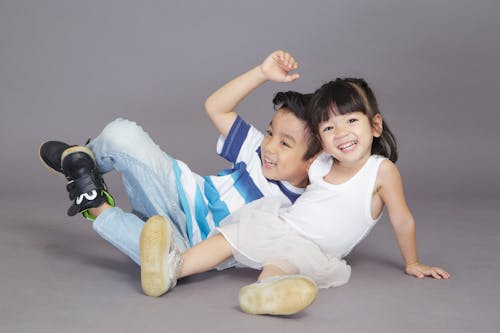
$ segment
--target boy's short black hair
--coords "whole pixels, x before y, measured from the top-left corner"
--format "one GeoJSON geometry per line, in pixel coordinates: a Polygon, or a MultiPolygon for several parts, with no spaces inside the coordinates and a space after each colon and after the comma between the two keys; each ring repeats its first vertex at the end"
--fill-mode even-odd
{"type": "Polygon", "coordinates": [[[307,145],[308,147],[303,157],[303,160],[307,160],[313,157],[322,150],[321,144],[317,138],[312,132],[308,125],[310,117],[308,113],[309,111],[308,106],[313,94],[304,94],[294,91],[287,91],[285,92],[278,92],[273,99],[274,110],[276,111],[284,108],[296,116],[296,117],[304,122],[304,127],[307,133],[307,145]]]}

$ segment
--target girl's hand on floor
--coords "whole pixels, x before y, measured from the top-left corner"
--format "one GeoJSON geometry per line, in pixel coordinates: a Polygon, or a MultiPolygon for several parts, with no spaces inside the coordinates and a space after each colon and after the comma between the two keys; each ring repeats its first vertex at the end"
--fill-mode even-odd
{"type": "Polygon", "coordinates": [[[427,276],[430,276],[436,279],[449,279],[451,275],[443,269],[439,267],[433,267],[422,264],[417,262],[413,264],[406,266],[406,273],[414,276],[418,278],[423,278],[427,276]]]}

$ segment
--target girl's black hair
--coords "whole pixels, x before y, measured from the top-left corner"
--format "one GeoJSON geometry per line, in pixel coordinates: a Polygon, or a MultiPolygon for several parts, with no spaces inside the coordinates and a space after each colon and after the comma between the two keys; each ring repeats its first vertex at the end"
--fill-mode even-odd
{"type": "Polygon", "coordinates": [[[300,120],[304,121],[304,125],[307,132],[308,141],[307,143],[308,147],[303,157],[303,160],[307,160],[319,153],[322,149],[321,144],[317,138],[310,130],[309,125],[308,127],[309,122],[308,105],[313,94],[304,94],[294,91],[288,91],[284,92],[278,92],[273,99],[274,110],[276,111],[284,108],[287,111],[292,113],[300,120]]]}
{"type": "MultiPolygon", "coordinates": [[[[369,118],[371,124],[374,116],[380,113],[376,99],[373,92],[364,79],[356,78],[337,78],[335,81],[331,81],[321,86],[314,94],[310,102],[310,125],[315,136],[319,138],[319,124],[329,119],[332,113],[341,115],[353,112],[361,112],[369,118]]],[[[381,155],[386,157],[393,162],[398,160],[397,143],[395,137],[384,119],[381,136],[373,139],[371,153],[381,155]]]]}

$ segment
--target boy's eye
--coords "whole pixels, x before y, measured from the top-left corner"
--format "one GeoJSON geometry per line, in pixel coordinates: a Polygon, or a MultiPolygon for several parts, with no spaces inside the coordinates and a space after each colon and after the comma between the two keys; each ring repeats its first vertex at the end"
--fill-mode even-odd
{"type": "Polygon", "coordinates": [[[349,124],[351,124],[357,121],[357,119],[355,118],[350,118],[348,121],[349,124]]]}
{"type": "Polygon", "coordinates": [[[272,136],[272,131],[268,129],[267,131],[266,129],[266,135],[268,136],[272,136]]]}
{"type": "Polygon", "coordinates": [[[286,147],[290,148],[292,146],[290,145],[286,142],[285,141],[281,141],[281,144],[286,147]]]}

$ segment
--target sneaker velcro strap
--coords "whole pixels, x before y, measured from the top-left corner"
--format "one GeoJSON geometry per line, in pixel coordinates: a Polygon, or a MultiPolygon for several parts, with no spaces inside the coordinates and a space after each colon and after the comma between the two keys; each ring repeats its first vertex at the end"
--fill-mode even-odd
{"type": "Polygon", "coordinates": [[[99,193],[102,191],[106,191],[106,187],[101,175],[94,173],[89,174],[74,180],[67,184],[67,191],[68,189],[70,199],[72,200],[84,193],[88,193],[95,190],[99,193]]]}

